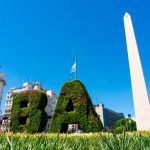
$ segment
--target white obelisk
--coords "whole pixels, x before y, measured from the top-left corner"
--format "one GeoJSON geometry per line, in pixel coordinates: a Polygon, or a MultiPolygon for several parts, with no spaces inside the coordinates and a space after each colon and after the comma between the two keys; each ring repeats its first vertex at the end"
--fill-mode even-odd
{"type": "Polygon", "coordinates": [[[148,95],[145,81],[141,63],[137,45],[133,27],[131,18],[129,14],[127,12],[124,17],[124,23],[126,38],[127,47],[128,51],[128,56],[130,72],[132,88],[133,98],[134,102],[135,114],[137,126],[137,130],[150,130],[150,103],[148,95]]]}

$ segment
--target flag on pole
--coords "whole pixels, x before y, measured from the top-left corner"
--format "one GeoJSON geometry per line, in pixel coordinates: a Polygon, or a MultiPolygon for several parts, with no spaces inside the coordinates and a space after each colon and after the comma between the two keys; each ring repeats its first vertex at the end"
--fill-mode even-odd
{"type": "Polygon", "coordinates": [[[75,56],[75,60],[71,68],[70,76],[70,80],[71,82],[72,78],[73,73],[75,77],[75,80],[77,80],[77,63],[76,58],[75,56]]]}
{"type": "Polygon", "coordinates": [[[72,65],[71,72],[71,73],[74,72],[76,72],[76,62],[72,65]]]}

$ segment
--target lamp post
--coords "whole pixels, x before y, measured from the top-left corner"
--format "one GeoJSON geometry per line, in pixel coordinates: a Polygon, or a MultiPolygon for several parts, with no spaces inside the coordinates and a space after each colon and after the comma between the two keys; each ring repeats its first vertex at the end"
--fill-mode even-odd
{"type": "Polygon", "coordinates": [[[131,119],[129,119],[130,131],[131,133],[131,119]]]}

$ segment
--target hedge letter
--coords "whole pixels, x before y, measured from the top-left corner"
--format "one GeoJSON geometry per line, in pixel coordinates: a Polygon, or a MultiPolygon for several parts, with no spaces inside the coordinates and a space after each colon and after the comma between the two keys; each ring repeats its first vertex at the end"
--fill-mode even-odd
{"type": "Polygon", "coordinates": [[[67,132],[69,123],[70,124],[78,124],[78,125],[83,131],[84,132],[97,132],[102,130],[102,124],[95,110],[89,95],[84,86],[80,81],[76,80],[74,81],[66,82],[63,86],[60,93],[56,106],[52,119],[51,125],[50,128],[50,132],[67,132]]]}
{"type": "Polygon", "coordinates": [[[14,94],[13,99],[13,103],[11,111],[11,117],[10,122],[11,120],[10,126],[10,130],[14,132],[25,132],[32,133],[39,132],[43,131],[46,125],[47,121],[47,114],[44,110],[47,104],[47,96],[44,92],[35,90],[31,90],[33,91],[28,91],[14,94]]]}

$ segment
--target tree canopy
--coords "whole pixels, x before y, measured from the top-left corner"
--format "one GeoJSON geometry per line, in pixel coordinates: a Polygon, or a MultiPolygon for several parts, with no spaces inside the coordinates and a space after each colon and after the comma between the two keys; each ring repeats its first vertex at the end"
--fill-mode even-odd
{"type": "Polygon", "coordinates": [[[124,118],[119,120],[118,120],[115,125],[115,130],[118,131],[124,130],[127,131],[136,131],[137,130],[136,127],[136,122],[133,120],[129,118],[124,118]]]}

